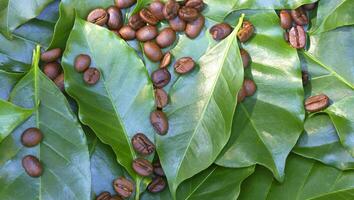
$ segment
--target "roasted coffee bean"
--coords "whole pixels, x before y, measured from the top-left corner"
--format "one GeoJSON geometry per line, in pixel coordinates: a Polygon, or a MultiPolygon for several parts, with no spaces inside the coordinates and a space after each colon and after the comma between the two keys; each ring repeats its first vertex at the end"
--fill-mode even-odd
{"type": "Polygon", "coordinates": [[[190,57],[183,57],[179,59],[178,59],[175,64],[174,67],[175,71],[180,74],[185,74],[189,72],[194,69],[195,65],[195,64],[194,60],[190,57]]]}
{"type": "Polygon", "coordinates": [[[119,196],[119,195],[115,195],[111,197],[110,200],[123,200],[122,197],[119,196]]]}
{"type": "Polygon", "coordinates": [[[148,155],[152,154],[155,150],[155,145],[150,141],[148,137],[141,133],[136,133],[138,134],[134,135],[131,141],[134,149],[137,152],[142,155],[148,155]]]}
{"type": "Polygon", "coordinates": [[[304,86],[308,84],[309,80],[309,73],[308,72],[303,70],[302,73],[302,81],[304,86]]]}
{"type": "Polygon", "coordinates": [[[54,80],[54,82],[58,88],[62,91],[64,91],[65,87],[64,82],[64,73],[62,73],[58,75],[54,80]]]}
{"type": "Polygon", "coordinates": [[[37,145],[42,141],[43,137],[43,135],[41,131],[37,128],[27,128],[23,133],[21,137],[21,142],[24,146],[29,147],[33,147],[37,145]]]}
{"type": "Polygon", "coordinates": [[[155,26],[147,25],[139,29],[136,33],[136,37],[139,41],[144,42],[149,41],[153,39],[158,35],[158,31],[156,27],[155,26]]]}
{"type": "Polygon", "coordinates": [[[22,165],[28,175],[32,177],[37,177],[41,176],[43,172],[43,168],[41,163],[40,162],[37,157],[30,155],[26,155],[22,160],[22,165]]]}
{"type": "Polygon", "coordinates": [[[61,57],[62,53],[62,50],[59,48],[56,48],[52,49],[42,53],[41,56],[41,60],[44,62],[53,62],[57,60],[61,57]]]}
{"type": "Polygon", "coordinates": [[[196,38],[199,35],[202,30],[204,26],[205,20],[204,16],[200,15],[195,21],[191,22],[189,22],[186,26],[185,32],[188,37],[192,39],[196,38]]]}
{"type": "Polygon", "coordinates": [[[305,11],[301,8],[303,7],[300,7],[294,10],[291,10],[291,15],[296,24],[303,26],[304,25],[308,24],[308,18],[305,11]]]}
{"type": "Polygon", "coordinates": [[[154,1],[149,5],[149,9],[154,16],[159,20],[163,20],[164,19],[163,8],[164,10],[164,5],[160,0],[156,0],[154,1]]]}
{"type": "Polygon", "coordinates": [[[185,4],[185,6],[194,8],[198,10],[200,13],[204,8],[204,4],[203,0],[188,0],[185,4]]]}
{"type": "Polygon", "coordinates": [[[138,158],[134,160],[133,159],[132,166],[133,170],[139,175],[144,177],[147,176],[151,175],[153,171],[153,167],[151,163],[147,160],[143,158],[138,158]]]}
{"type": "Polygon", "coordinates": [[[243,64],[243,67],[246,68],[250,65],[250,62],[251,58],[249,54],[246,50],[242,49],[240,49],[240,52],[243,64]]]}
{"type": "Polygon", "coordinates": [[[114,30],[119,30],[124,24],[124,22],[121,10],[115,6],[112,6],[107,9],[108,17],[107,25],[109,29],[114,30]]]}
{"type": "Polygon", "coordinates": [[[165,174],[161,165],[160,161],[159,160],[153,163],[154,173],[154,174],[158,176],[165,176],[165,174]]]}
{"type": "Polygon", "coordinates": [[[101,8],[97,8],[90,12],[88,16],[87,17],[87,21],[88,21],[97,25],[102,26],[106,24],[108,20],[108,14],[105,10],[101,8]]]}
{"type": "Polygon", "coordinates": [[[303,5],[303,7],[304,9],[309,11],[314,9],[314,7],[315,9],[317,5],[316,1],[315,3],[312,3],[303,5]]]}
{"type": "Polygon", "coordinates": [[[247,79],[245,79],[243,85],[244,89],[246,93],[246,97],[253,96],[257,89],[256,85],[253,80],[247,79]]]}
{"type": "Polygon", "coordinates": [[[179,9],[180,9],[180,5],[174,0],[169,0],[165,5],[163,11],[163,12],[165,19],[170,20],[175,18],[176,17],[177,17],[179,9]]]}
{"type": "Polygon", "coordinates": [[[124,198],[127,198],[131,196],[133,192],[134,186],[134,184],[130,181],[127,179],[123,177],[117,178],[119,179],[114,180],[113,185],[114,188],[117,193],[124,198]]]}
{"type": "Polygon", "coordinates": [[[135,4],[136,2],[136,0],[115,0],[115,1],[117,7],[122,9],[123,8],[128,8],[135,4]]]}
{"type": "Polygon", "coordinates": [[[171,76],[170,72],[166,69],[159,69],[155,71],[154,71],[151,76],[153,83],[156,89],[157,88],[162,88],[168,84],[170,82],[171,76]]]}
{"type": "Polygon", "coordinates": [[[160,61],[162,59],[163,55],[163,54],[160,48],[156,43],[152,41],[149,41],[144,43],[144,52],[145,54],[151,61],[156,62],[160,61]]]}
{"type": "Polygon", "coordinates": [[[253,25],[250,21],[244,20],[242,26],[242,28],[238,31],[237,36],[240,41],[241,42],[245,42],[249,40],[252,36],[254,32],[254,27],[253,25]]]}
{"type": "Polygon", "coordinates": [[[133,15],[129,18],[128,25],[135,30],[137,30],[141,28],[146,25],[146,23],[140,16],[138,12],[137,14],[133,15]]]}
{"type": "Polygon", "coordinates": [[[177,17],[171,20],[169,20],[169,24],[172,29],[177,32],[181,32],[185,30],[186,28],[187,23],[181,19],[177,16],[177,17]]]}
{"type": "Polygon", "coordinates": [[[172,55],[170,52],[167,52],[163,57],[160,64],[160,68],[165,68],[171,63],[172,55]]]}
{"type": "Polygon", "coordinates": [[[284,40],[289,43],[289,33],[290,32],[286,31],[284,33],[284,40]]]}
{"type": "Polygon", "coordinates": [[[162,191],[166,188],[166,184],[167,185],[165,180],[161,177],[155,177],[152,181],[148,186],[148,191],[152,193],[158,193],[162,191]]]}
{"type": "Polygon", "coordinates": [[[151,11],[145,8],[143,8],[139,13],[140,17],[147,23],[151,25],[156,25],[159,21],[159,19],[154,16],[151,11]]]}
{"type": "Polygon", "coordinates": [[[295,49],[300,49],[305,47],[306,43],[306,34],[303,27],[298,25],[294,27],[289,31],[289,41],[292,47],[297,48],[295,49]]]}
{"type": "Polygon", "coordinates": [[[135,39],[136,35],[136,33],[134,29],[127,25],[123,26],[119,31],[119,33],[120,37],[124,39],[125,40],[131,40],[135,39]]]}
{"type": "Polygon", "coordinates": [[[76,71],[80,73],[83,72],[88,69],[91,63],[91,59],[89,55],[83,54],[78,55],[75,59],[74,66],[76,71]]]}
{"type": "Polygon", "coordinates": [[[168,120],[165,114],[161,111],[158,110],[151,113],[150,118],[151,123],[155,130],[159,135],[166,135],[168,131],[169,127],[168,120]]]}
{"type": "Polygon", "coordinates": [[[168,94],[162,89],[156,89],[155,92],[155,100],[157,108],[160,109],[164,108],[168,103],[168,94]]]}
{"type": "Polygon", "coordinates": [[[225,23],[219,23],[221,24],[217,24],[212,27],[209,32],[213,38],[213,39],[218,41],[223,39],[230,35],[232,31],[232,28],[229,24],[225,23]]]}
{"type": "Polygon", "coordinates": [[[94,85],[99,81],[100,77],[100,71],[98,69],[94,68],[91,68],[87,69],[84,73],[83,78],[85,83],[89,85],[94,85]]]}
{"type": "Polygon", "coordinates": [[[182,20],[189,22],[191,22],[195,20],[199,17],[199,12],[194,8],[184,6],[180,10],[179,8],[178,15],[182,20]]]}
{"type": "Polygon", "coordinates": [[[283,29],[290,29],[292,26],[292,18],[288,11],[286,10],[281,10],[280,15],[280,24],[283,29]]]}
{"type": "Polygon", "coordinates": [[[312,96],[306,99],[305,104],[305,109],[309,112],[315,112],[320,111],[325,109],[329,106],[330,102],[329,97],[327,95],[323,94],[318,94],[320,95],[312,96]]]}
{"type": "Polygon", "coordinates": [[[110,200],[111,198],[111,194],[108,192],[107,191],[100,193],[96,198],[96,200],[110,200]]]}
{"type": "Polygon", "coordinates": [[[237,97],[237,100],[240,104],[240,102],[243,102],[246,97],[246,91],[244,87],[244,85],[241,86],[243,87],[241,87],[237,97]]]}
{"type": "Polygon", "coordinates": [[[164,28],[159,34],[156,39],[156,43],[162,48],[163,48],[167,47],[171,45],[175,42],[176,38],[176,33],[172,28],[168,27],[166,28],[164,28]]]}
{"type": "Polygon", "coordinates": [[[46,76],[52,80],[54,80],[59,74],[61,70],[61,67],[59,63],[55,62],[49,62],[51,63],[47,63],[43,68],[43,71],[46,76]]]}

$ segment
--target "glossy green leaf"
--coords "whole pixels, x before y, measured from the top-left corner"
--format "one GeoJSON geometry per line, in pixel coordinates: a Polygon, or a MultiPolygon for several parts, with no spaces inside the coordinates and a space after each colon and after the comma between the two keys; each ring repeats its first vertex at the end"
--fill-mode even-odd
{"type": "Polygon", "coordinates": [[[290,154],[286,167],[285,179],[283,185],[274,180],[271,173],[263,167],[256,167],[256,172],[247,179],[242,186],[241,191],[240,200],[278,200],[282,199],[291,200],[340,200],[338,199],[348,200],[354,198],[354,171],[343,172],[335,168],[327,166],[313,160],[290,154]]]}
{"type": "Polygon", "coordinates": [[[78,121],[72,112],[64,96],[50,80],[39,70],[38,65],[40,53],[38,47],[34,56],[34,63],[32,68],[22,80],[16,85],[11,94],[11,102],[19,106],[26,108],[35,108],[36,110],[28,120],[20,126],[0,144],[0,186],[0,199],[4,200],[51,199],[66,199],[89,200],[91,188],[90,161],[85,136],[78,121]],[[21,165],[21,161],[24,156],[30,154],[39,158],[43,165],[44,170],[42,176],[38,178],[33,178],[27,175],[21,165]],[[22,145],[20,139],[23,131],[31,127],[38,127],[42,132],[44,137],[42,142],[35,147],[27,148],[22,145]]]}
{"type": "Polygon", "coordinates": [[[280,27],[278,17],[274,11],[260,10],[262,11],[249,11],[246,15],[256,28],[255,36],[243,46],[249,53],[252,59],[251,67],[246,70],[246,77],[253,79],[257,86],[257,92],[251,97],[246,98],[244,102],[238,105],[234,119],[234,123],[230,140],[219,157],[216,163],[226,167],[245,167],[260,164],[270,169],[278,180],[282,180],[284,175],[284,170],[286,158],[293,147],[296,143],[303,129],[304,110],[303,107],[303,90],[301,78],[301,72],[299,60],[296,51],[287,44],[283,38],[283,31],[280,27]]]}
{"type": "Polygon", "coordinates": [[[13,73],[0,70],[0,99],[7,100],[8,100],[10,93],[15,84],[22,78],[24,74],[22,73],[13,73]]]}

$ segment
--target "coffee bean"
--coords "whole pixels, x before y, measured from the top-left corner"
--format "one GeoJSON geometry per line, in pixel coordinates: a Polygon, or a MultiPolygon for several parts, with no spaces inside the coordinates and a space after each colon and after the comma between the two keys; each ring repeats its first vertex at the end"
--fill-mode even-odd
{"type": "Polygon", "coordinates": [[[155,92],[155,100],[157,108],[160,109],[164,108],[168,103],[168,94],[162,89],[156,89],[155,92]]]}
{"type": "Polygon", "coordinates": [[[198,10],[200,13],[204,8],[204,4],[203,0],[188,0],[185,4],[185,6],[194,8],[198,10]]]}
{"type": "Polygon", "coordinates": [[[176,38],[176,33],[172,28],[168,27],[166,28],[164,28],[159,34],[156,39],[156,43],[162,48],[163,48],[167,47],[171,45],[175,42],[176,38]]]}
{"type": "Polygon", "coordinates": [[[87,69],[84,73],[83,78],[85,83],[89,85],[94,85],[99,81],[100,77],[100,71],[98,69],[94,68],[91,68],[87,69]]]}
{"type": "Polygon", "coordinates": [[[281,10],[280,15],[280,24],[283,29],[290,29],[292,26],[292,18],[288,11],[286,10],[281,10]]]}
{"type": "Polygon", "coordinates": [[[315,3],[312,3],[303,5],[303,7],[304,9],[309,11],[314,9],[314,7],[315,9],[317,5],[316,1],[315,3]]]}
{"type": "Polygon", "coordinates": [[[302,73],[302,81],[304,86],[308,84],[309,80],[309,73],[308,72],[303,70],[302,73]]]}
{"type": "Polygon", "coordinates": [[[289,32],[286,30],[284,33],[284,40],[289,43],[289,32]]]}
{"type": "Polygon", "coordinates": [[[298,25],[296,26],[291,28],[290,32],[289,33],[289,41],[292,47],[297,48],[295,49],[300,49],[305,47],[306,43],[306,34],[303,27],[298,25]]]}
{"type": "Polygon", "coordinates": [[[83,54],[78,55],[75,59],[74,66],[76,71],[80,73],[83,72],[88,69],[91,63],[91,59],[89,55],[83,54]]]}
{"type": "Polygon", "coordinates": [[[246,97],[253,96],[257,89],[256,85],[253,80],[247,79],[245,79],[243,85],[244,89],[246,93],[246,97]]]}
{"type": "Polygon", "coordinates": [[[62,73],[58,75],[54,80],[54,82],[59,89],[63,92],[65,88],[64,81],[64,73],[62,73]]]}
{"type": "Polygon", "coordinates": [[[249,40],[252,36],[254,32],[254,27],[251,22],[250,22],[246,20],[244,20],[242,26],[242,28],[238,31],[237,36],[240,41],[241,42],[245,42],[249,40]]]}
{"type": "Polygon", "coordinates": [[[47,63],[43,68],[43,71],[46,76],[52,80],[54,80],[59,74],[61,70],[61,67],[59,63],[55,62],[49,62],[51,63],[47,63]]]}
{"type": "Polygon", "coordinates": [[[175,18],[176,17],[177,17],[180,6],[175,0],[169,0],[165,5],[164,10],[163,8],[163,12],[165,19],[170,20],[175,18]]]}
{"type": "Polygon", "coordinates": [[[241,86],[243,87],[241,87],[237,97],[237,101],[240,103],[241,102],[243,102],[246,97],[246,91],[243,85],[241,86]]]}
{"type": "Polygon", "coordinates": [[[124,24],[124,22],[121,10],[118,8],[114,6],[112,6],[107,9],[108,17],[107,25],[109,29],[114,30],[119,30],[124,24]]]}
{"type": "Polygon", "coordinates": [[[193,39],[197,37],[199,35],[203,28],[205,23],[205,19],[204,16],[200,15],[195,21],[187,23],[185,31],[186,35],[190,38],[193,39]]]}
{"type": "Polygon", "coordinates": [[[160,48],[156,43],[152,41],[149,41],[144,43],[144,47],[143,47],[145,55],[152,61],[155,62],[157,62],[161,60],[163,56],[163,54],[160,48]]]}
{"type": "Polygon", "coordinates": [[[115,0],[116,6],[121,9],[125,8],[129,8],[130,7],[136,3],[136,0],[115,0]]]}
{"type": "Polygon", "coordinates": [[[61,57],[62,53],[62,50],[59,48],[56,48],[52,49],[42,53],[41,56],[41,60],[44,62],[53,62],[57,60],[61,57]]]}
{"type": "Polygon", "coordinates": [[[213,26],[209,31],[213,38],[213,39],[218,41],[223,39],[230,35],[232,31],[232,27],[229,24],[225,23],[221,23],[213,26]]]}
{"type": "Polygon", "coordinates": [[[133,159],[132,166],[133,170],[139,175],[145,177],[151,175],[153,171],[153,167],[151,163],[147,160],[143,158],[138,158],[134,160],[133,159]]]}
{"type": "Polygon", "coordinates": [[[43,135],[41,131],[37,128],[27,128],[23,133],[21,137],[21,142],[24,146],[29,147],[33,147],[37,145],[42,141],[43,137],[43,135]]]}
{"type": "Polygon", "coordinates": [[[28,175],[32,177],[37,177],[41,176],[43,172],[43,168],[41,163],[40,162],[36,157],[31,155],[26,155],[22,160],[22,165],[28,175]]]}
{"type": "Polygon", "coordinates": [[[291,10],[291,15],[296,24],[303,26],[304,25],[308,24],[308,19],[306,13],[302,8],[303,7],[300,7],[294,10],[291,10]]]}
{"type": "Polygon", "coordinates": [[[161,177],[155,177],[152,181],[148,186],[148,191],[152,193],[158,193],[162,191],[166,188],[166,184],[167,185],[165,180],[161,177]]]}
{"type": "Polygon", "coordinates": [[[312,96],[306,99],[305,104],[305,109],[309,112],[315,112],[320,111],[326,109],[329,105],[329,97],[327,95],[323,94],[318,94],[320,95],[312,96]]]}
{"type": "Polygon", "coordinates": [[[156,25],[159,21],[159,19],[154,16],[151,11],[145,8],[143,8],[139,13],[140,17],[147,23],[151,25],[156,25]]]}
{"type": "Polygon", "coordinates": [[[102,26],[106,24],[108,20],[108,14],[105,10],[101,8],[97,8],[90,12],[88,16],[87,17],[87,21],[88,21],[97,25],[102,26]]]}
{"type": "Polygon", "coordinates": [[[166,135],[168,131],[169,127],[168,120],[165,114],[161,111],[158,110],[151,113],[150,118],[151,123],[155,130],[159,135],[166,135]]]}
{"type": "Polygon", "coordinates": [[[142,155],[148,155],[152,154],[155,150],[155,145],[150,141],[148,137],[141,133],[136,133],[138,134],[134,135],[131,141],[134,149],[137,152],[142,155]]]}
{"type": "Polygon", "coordinates": [[[172,29],[177,32],[181,32],[185,30],[186,28],[186,24],[187,26],[186,22],[181,19],[178,16],[173,19],[169,20],[169,24],[172,29]]]}
{"type": "Polygon", "coordinates": [[[167,52],[163,57],[160,64],[160,68],[165,68],[171,63],[172,55],[170,52],[167,52]]]}
{"type": "Polygon", "coordinates": [[[108,192],[107,191],[100,193],[96,198],[96,200],[110,200],[111,198],[111,194],[108,192]]]}
{"type": "Polygon", "coordinates": [[[175,71],[180,74],[185,74],[189,72],[194,69],[195,65],[195,64],[194,60],[190,57],[183,57],[179,59],[178,59],[175,64],[174,67],[175,71]]]}
{"type": "Polygon", "coordinates": [[[160,0],[156,0],[154,1],[149,5],[149,9],[154,16],[159,20],[163,20],[164,19],[163,8],[164,10],[164,5],[160,0]]]}
{"type": "Polygon", "coordinates": [[[157,69],[159,70],[154,71],[151,76],[153,83],[156,88],[162,88],[167,85],[170,81],[171,77],[171,75],[167,69],[157,69]]]}
{"type": "Polygon", "coordinates": [[[249,54],[246,50],[242,49],[240,49],[240,52],[243,64],[243,67],[246,68],[250,65],[250,62],[251,58],[249,54]]]}
{"type": "Polygon", "coordinates": [[[133,15],[129,18],[128,25],[135,30],[137,30],[141,28],[146,25],[146,23],[140,16],[138,12],[137,14],[133,15]]]}
{"type": "Polygon", "coordinates": [[[119,179],[114,180],[113,185],[114,188],[117,193],[124,198],[127,198],[131,196],[133,192],[134,188],[134,184],[130,181],[127,179],[123,177],[117,178],[119,179]]]}
{"type": "Polygon", "coordinates": [[[124,39],[125,40],[131,40],[135,39],[136,35],[136,33],[134,29],[127,25],[123,26],[119,31],[119,33],[120,37],[124,39]]]}
{"type": "Polygon", "coordinates": [[[179,8],[178,15],[182,20],[189,22],[191,22],[195,20],[199,17],[199,12],[194,8],[184,6],[180,10],[179,8]]]}
{"type": "Polygon", "coordinates": [[[154,174],[158,176],[165,176],[165,174],[161,165],[160,161],[159,160],[153,163],[154,173],[154,174]]]}
{"type": "Polygon", "coordinates": [[[136,37],[139,41],[144,42],[149,41],[153,39],[158,35],[158,31],[156,27],[154,26],[148,25],[146,26],[145,26],[139,29],[136,33],[136,37]]]}

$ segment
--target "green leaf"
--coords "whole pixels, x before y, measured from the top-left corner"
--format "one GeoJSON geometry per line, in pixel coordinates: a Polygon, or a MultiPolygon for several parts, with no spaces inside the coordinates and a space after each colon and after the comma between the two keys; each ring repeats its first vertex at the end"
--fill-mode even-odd
{"type": "Polygon", "coordinates": [[[164,110],[168,117],[169,121],[169,131],[167,135],[157,137],[157,150],[163,167],[168,180],[170,189],[173,197],[175,197],[176,189],[180,183],[205,169],[212,164],[228,140],[231,132],[232,119],[237,102],[237,94],[243,82],[243,70],[242,63],[238,47],[236,34],[242,23],[243,17],[241,17],[237,27],[230,36],[211,49],[201,57],[196,68],[192,72],[177,79],[171,87],[169,94],[170,96],[170,103],[164,110]]]}
{"type": "Polygon", "coordinates": [[[245,167],[257,164],[263,165],[273,172],[274,176],[279,180],[283,180],[285,163],[287,156],[297,141],[303,129],[304,110],[303,105],[303,91],[301,75],[300,63],[295,49],[291,48],[283,39],[283,31],[280,27],[278,17],[274,11],[270,10],[263,10],[259,11],[248,11],[247,17],[254,25],[256,29],[255,36],[242,47],[249,52],[252,59],[251,67],[246,70],[246,77],[253,79],[257,86],[257,92],[251,97],[246,98],[246,100],[237,107],[232,130],[231,138],[216,162],[219,165],[227,167],[245,167]]]}
{"type": "Polygon", "coordinates": [[[22,78],[24,74],[20,73],[13,73],[0,70],[0,99],[7,100],[9,97],[11,91],[15,84],[22,78]]]}
{"type": "Polygon", "coordinates": [[[256,167],[256,172],[247,179],[242,186],[241,191],[240,200],[266,200],[278,200],[282,199],[291,200],[310,200],[353,199],[354,195],[354,171],[343,172],[337,169],[322,164],[313,160],[294,155],[290,155],[286,167],[286,176],[283,184],[278,183],[273,179],[272,174],[264,168],[260,167],[256,167]]]}
{"type": "Polygon", "coordinates": [[[19,125],[23,122],[32,114],[33,110],[31,109],[25,109],[21,107],[19,107],[9,102],[0,99],[0,143],[19,125]]]}
{"type": "Polygon", "coordinates": [[[11,102],[19,106],[26,108],[37,108],[32,115],[25,123],[20,126],[0,144],[0,186],[0,199],[8,200],[13,199],[19,200],[26,199],[67,199],[90,200],[91,182],[89,154],[85,137],[80,125],[75,116],[71,111],[65,97],[52,82],[39,70],[38,65],[40,53],[39,47],[37,47],[34,57],[34,63],[32,68],[22,80],[16,85],[11,94],[11,102]],[[21,161],[24,156],[29,154],[33,155],[39,158],[43,165],[44,170],[42,176],[38,178],[33,178],[27,175],[21,165],[21,161]],[[20,139],[23,131],[31,127],[38,127],[42,132],[44,137],[42,142],[35,147],[30,148],[26,148],[21,144],[20,139]]]}

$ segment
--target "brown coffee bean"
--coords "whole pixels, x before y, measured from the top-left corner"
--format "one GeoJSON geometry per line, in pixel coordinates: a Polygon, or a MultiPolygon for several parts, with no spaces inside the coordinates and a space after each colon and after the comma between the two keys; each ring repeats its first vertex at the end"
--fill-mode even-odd
{"type": "Polygon", "coordinates": [[[136,133],[138,134],[134,135],[131,141],[134,149],[137,152],[142,155],[146,155],[145,156],[152,154],[155,150],[155,145],[150,141],[148,137],[141,133],[136,133]]]}
{"type": "Polygon", "coordinates": [[[27,128],[23,133],[21,137],[21,142],[24,146],[29,147],[33,147],[37,145],[42,141],[43,137],[43,135],[41,131],[37,128],[27,128]]]}
{"type": "Polygon", "coordinates": [[[132,29],[137,30],[141,28],[146,25],[146,23],[140,16],[138,12],[137,14],[133,15],[129,18],[128,24],[132,29]]]}
{"type": "Polygon", "coordinates": [[[309,73],[308,72],[303,70],[302,73],[302,81],[304,86],[308,84],[309,80],[309,73]]]}
{"type": "Polygon", "coordinates": [[[37,177],[41,176],[43,172],[43,168],[41,163],[40,162],[37,157],[30,155],[26,155],[22,160],[22,165],[28,175],[32,177],[37,177]]]}
{"type": "Polygon", "coordinates": [[[199,17],[199,12],[194,8],[184,6],[180,10],[179,8],[178,15],[182,20],[189,22],[191,22],[195,20],[199,17]]]}
{"type": "Polygon", "coordinates": [[[167,185],[165,180],[161,177],[155,177],[152,181],[148,186],[148,191],[152,193],[158,193],[162,191],[166,188],[166,184],[167,185]]]}
{"type": "Polygon", "coordinates": [[[125,8],[129,8],[130,7],[136,3],[136,0],[115,0],[116,6],[121,9],[125,8]]]}
{"type": "Polygon", "coordinates": [[[175,42],[176,38],[176,33],[172,28],[168,27],[166,28],[164,28],[159,34],[156,39],[156,43],[162,48],[165,48],[171,45],[175,42]]]}
{"type": "Polygon", "coordinates": [[[118,195],[115,195],[111,197],[110,200],[123,200],[123,198],[118,195]]]}
{"type": "Polygon", "coordinates": [[[305,102],[305,107],[306,111],[311,112],[315,112],[320,111],[326,109],[329,105],[330,101],[328,96],[324,94],[319,94],[319,95],[308,97],[305,102]]]}
{"type": "Polygon", "coordinates": [[[292,47],[297,48],[295,49],[300,49],[305,47],[306,43],[306,34],[303,27],[298,25],[292,28],[291,29],[289,33],[289,41],[292,47]]]}
{"type": "Polygon", "coordinates": [[[246,97],[253,96],[257,89],[256,85],[253,80],[247,79],[245,79],[243,85],[244,89],[246,93],[246,97]]]}
{"type": "Polygon", "coordinates": [[[315,7],[316,9],[317,3],[317,2],[314,3],[306,4],[302,6],[304,9],[309,11],[314,9],[315,7]]]}
{"type": "Polygon", "coordinates": [[[154,174],[158,176],[165,176],[165,174],[161,165],[160,161],[159,160],[153,163],[154,173],[154,174]]]}
{"type": "Polygon", "coordinates": [[[169,20],[169,24],[172,29],[177,32],[181,32],[185,30],[186,28],[187,23],[181,19],[177,16],[177,17],[171,20],[169,20]]]}
{"type": "Polygon", "coordinates": [[[154,71],[151,76],[153,83],[156,89],[157,88],[162,88],[168,84],[170,82],[171,76],[170,72],[166,69],[159,69],[155,71],[154,71]]]}
{"type": "Polygon", "coordinates": [[[108,14],[105,10],[101,8],[97,8],[97,9],[92,10],[87,17],[87,21],[93,23],[97,25],[102,26],[106,24],[108,20],[108,14]]]}
{"type": "Polygon", "coordinates": [[[218,41],[223,39],[230,35],[232,31],[232,27],[229,24],[225,23],[221,23],[213,26],[209,31],[213,39],[218,41]]]}
{"type": "Polygon", "coordinates": [[[180,5],[174,0],[169,0],[165,5],[163,11],[163,12],[165,19],[170,20],[175,18],[176,17],[177,17],[179,9],[180,9],[180,5]]]}
{"type": "Polygon", "coordinates": [[[250,62],[251,58],[249,54],[246,50],[242,49],[240,49],[240,52],[243,64],[243,67],[246,68],[250,65],[250,62]]]}
{"type": "Polygon", "coordinates": [[[185,74],[189,72],[194,69],[195,65],[195,64],[194,60],[190,57],[183,57],[179,59],[178,59],[175,64],[174,67],[175,71],[180,74],[185,74]]]}
{"type": "Polygon", "coordinates": [[[291,10],[291,15],[296,24],[303,26],[304,25],[308,24],[308,19],[306,13],[302,8],[303,7],[300,7],[294,10],[291,10]]]}
{"type": "Polygon", "coordinates": [[[160,48],[156,43],[152,41],[149,41],[144,43],[144,47],[143,47],[145,55],[152,61],[155,62],[157,62],[161,60],[163,56],[163,54],[160,48]]]}
{"type": "Polygon", "coordinates": [[[286,31],[284,33],[284,40],[289,43],[289,33],[290,32],[286,31]]]}
{"type": "Polygon", "coordinates": [[[161,111],[158,110],[151,113],[150,118],[151,123],[155,130],[159,135],[166,135],[168,131],[169,127],[168,120],[165,114],[161,111]]]}
{"type": "Polygon", "coordinates": [[[134,188],[134,184],[129,180],[123,177],[117,178],[119,179],[114,180],[113,185],[114,188],[117,193],[124,198],[127,198],[131,196],[133,192],[134,188]]]}
{"type": "Polygon", "coordinates": [[[42,53],[41,56],[41,60],[44,62],[53,62],[57,60],[61,57],[62,53],[62,50],[59,48],[56,48],[52,49],[42,53]]]}
{"type": "Polygon", "coordinates": [[[241,86],[243,87],[241,87],[237,97],[237,101],[240,103],[243,102],[246,97],[246,91],[244,87],[244,85],[241,86]]]}
{"type": "Polygon", "coordinates": [[[280,24],[283,29],[290,29],[292,26],[292,18],[288,11],[286,10],[281,10],[280,15],[280,24]]]}
{"type": "Polygon", "coordinates": [[[58,75],[54,80],[54,82],[59,89],[63,92],[65,88],[64,81],[64,73],[62,73],[58,75]]]}
{"type": "Polygon", "coordinates": [[[89,55],[83,54],[78,55],[75,59],[74,66],[76,71],[80,73],[83,72],[88,69],[91,63],[91,59],[89,55]]]}
{"type": "Polygon", "coordinates": [[[149,5],[149,9],[154,16],[159,20],[163,20],[164,19],[163,8],[164,10],[164,5],[160,0],[156,0],[154,1],[149,5]]]}
{"type": "Polygon", "coordinates": [[[203,0],[188,0],[185,4],[185,6],[194,8],[198,10],[200,13],[204,8],[204,4],[203,0]]]}
{"type": "Polygon", "coordinates": [[[136,33],[134,29],[127,25],[123,26],[119,31],[119,34],[122,39],[127,40],[131,40],[135,39],[136,35],[136,33]]]}
{"type": "Polygon", "coordinates": [[[124,24],[124,22],[121,10],[115,6],[112,6],[107,9],[108,17],[107,25],[109,29],[114,30],[119,30],[124,24]]]}
{"type": "Polygon", "coordinates": [[[192,39],[196,38],[199,35],[203,28],[205,23],[205,19],[204,16],[200,15],[195,21],[191,22],[189,22],[186,26],[185,32],[188,37],[192,39]]]}
{"type": "Polygon", "coordinates": [[[108,192],[107,191],[100,193],[96,198],[96,200],[110,200],[111,198],[111,194],[108,192]]]}
{"type": "Polygon", "coordinates": [[[100,71],[98,69],[94,68],[91,68],[87,69],[84,73],[83,77],[84,81],[87,85],[94,85],[99,81],[100,77],[100,71]]]}
{"type": "Polygon", "coordinates": [[[244,20],[242,26],[242,28],[238,31],[237,36],[240,41],[241,42],[245,42],[249,40],[252,36],[254,32],[254,27],[252,23],[246,20],[244,20]]]}
{"type": "Polygon", "coordinates": [[[153,167],[151,163],[147,160],[143,158],[138,158],[134,160],[133,159],[132,166],[133,170],[139,175],[145,177],[151,175],[153,171],[153,167]]]}
{"type": "Polygon", "coordinates": [[[156,25],[159,21],[159,19],[154,16],[151,11],[145,8],[143,8],[139,13],[140,17],[147,23],[151,25],[156,25]]]}
{"type": "Polygon", "coordinates": [[[155,102],[158,109],[161,109],[165,107],[168,103],[168,94],[162,89],[156,89],[155,92],[155,102]]]}
{"type": "Polygon", "coordinates": [[[51,63],[47,63],[43,68],[43,71],[46,76],[52,80],[54,80],[59,74],[61,70],[61,67],[59,63],[55,62],[49,62],[51,63]]]}
{"type": "Polygon", "coordinates": [[[169,52],[167,52],[163,57],[160,64],[160,68],[165,68],[169,65],[170,65],[172,57],[172,54],[169,52]]]}
{"type": "Polygon", "coordinates": [[[136,37],[139,41],[144,42],[149,41],[153,39],[158,35],[158,31],[156,27],[155,26],[147,25],[139,29],[136,33],[136,37]]]}

